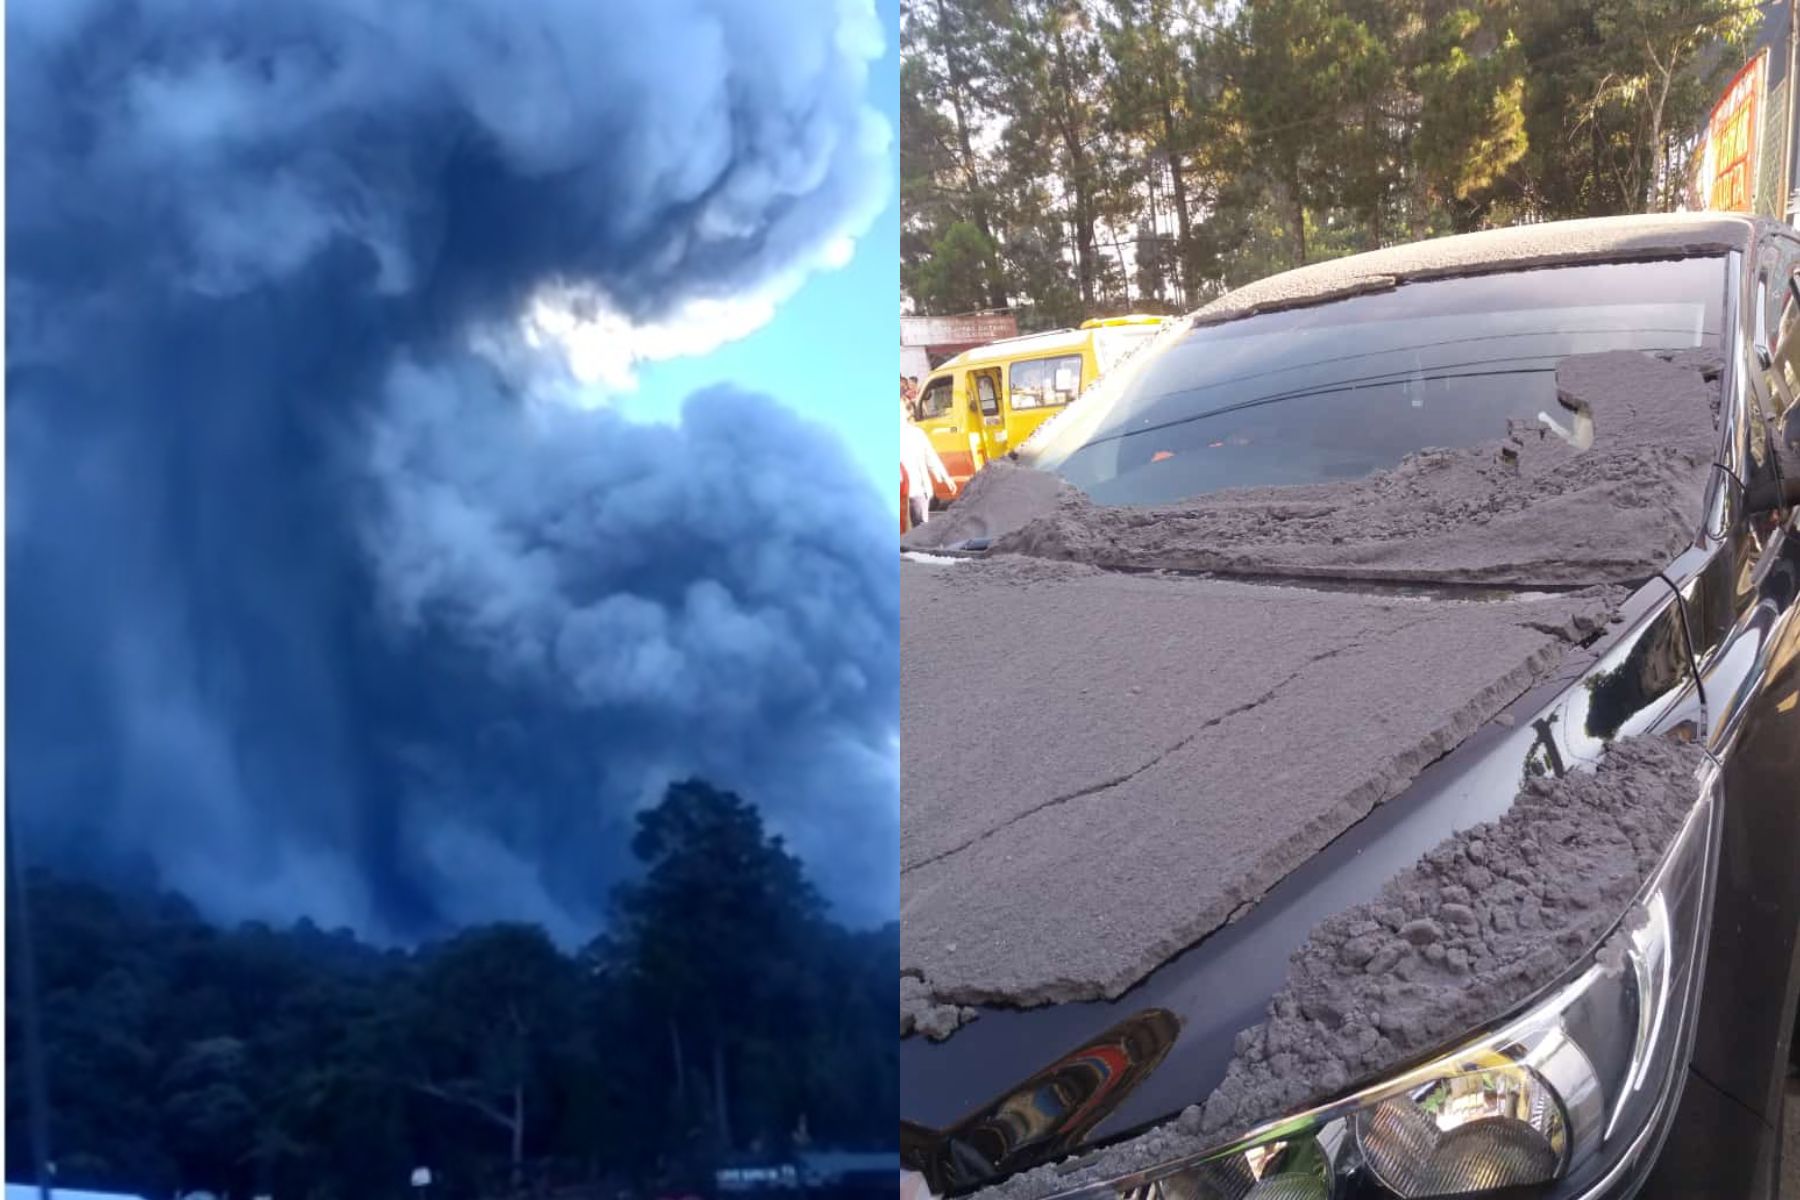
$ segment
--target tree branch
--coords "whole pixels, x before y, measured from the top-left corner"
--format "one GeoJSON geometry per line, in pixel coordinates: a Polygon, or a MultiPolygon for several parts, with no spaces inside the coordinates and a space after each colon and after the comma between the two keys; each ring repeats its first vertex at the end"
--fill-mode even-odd
{"type": "Polygon", "coordinates": [[[413,1090],[451,1104],[467,1108],[483,1116],[509,1132],[514,1130],[516,1121],[501,1110],[476,1097],[453,1091],[433,1084],[414,1081],[410,1085],[413,1090]]]}

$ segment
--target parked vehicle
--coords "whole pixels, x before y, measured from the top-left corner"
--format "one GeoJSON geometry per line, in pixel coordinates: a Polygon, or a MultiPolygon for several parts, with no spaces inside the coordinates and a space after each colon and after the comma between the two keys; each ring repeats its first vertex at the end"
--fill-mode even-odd
{"type": "MultiPolygon", "coordinates": [[[[1273,282],[1268,300],[1193,319],[1073,407],[1017,460],[1058,475],[1098,506],[1162,506],[1228,488],[1320,484],[1370,475],[1430,447],[1474,446],[1505,420],[1533,423],[1556,402],[1556,364],[1573,355],[1626,350],[1712,362],[1719,410],[1692,415],[1716,430],[1717,452],[1688,547],[1634,583],[1605,629],[1569,648],[1560,665],[1201,941],[1175,954],[1117,999],[987,1009],[941,1042],[913,1036],[902,1044],[902,1160],[941,1193],[961,1194],[1143,1132],[1206,1100],[1223,1079],[1237,1034],[1262,1020],[1296,950],[1322,921],[1365,899],[1440,840],[1506,810],[1523,781],[1601,763],[1619,738],[1680,732],[1709,751],[1690,820],[1640,893],[1662,922],[1637,943],[1651,972],[1624,972],[1600,1019],[1576,1014],[1573,987],[1603,951],[1596,942],[1555,983],[1477,1028],[1446,1029],[1436,1051],[1374,1077],[1351,1079],[1272,1124],[1222,1130],[1203,1156],[1156,1161],[1153,1153],[1083,1196],[1204,1200],[1418,1195],[1359,1150],[1357,1112],[1400,1080],[1431,1080],[1470,1060],[1510,1067],[1542,1029],[1574,1046],[1579,1066],[1537,1095],[1562,1121],[1547,1177],[1494,1193],[1508,1150],[1496,1143],[1490,1169],[1436,1195],[1773,1197],[1780,1166],[1783,1095],[1800,1005],[1800,334],[1800,236],[1761,218],[1703,215],[1587,221],[1473,235],[1380,252],[1273,282]],[[1312,1156],[1301,1173],[1283,1174],[1301,1145],[1312,1156]]],[[[1103,824],[1078,827],[1083,877],[1059,880],[1071,911],[1088,903],[1092,883],[1129,867],[1103,824]]],[[[1129,729],[1142,674],[1076,675],[1093,721],[1129,729]]],[[[1042,712],[1029,687],[1043,670],[1012,672],[1011,712],[1042,712]]],[[[1139,880],[1131,903],[1167,907],[1185,898],[1139,880]]],[[[1344,694],[1343,710],[1380,715],[1383,696],[1344,694]]],[[[1192,669],[1166,640],[1157,643],[1157,671],[1192,669]]],[[[1024,729],[1048,745],[1071,731],[1046,719],[1024,729]]],[[[989,367],[986,358],[945,372],[946,387],[989,367]]],[[[930,861],[933,889],[953,888],[941,854],[930,861]]],[[[954,751],[903,740],[904,757],[954,751]]],[[[944,606],[904,620],[958,621],[944,606]]],[[[1065,647],[1039,644],[1035,662],[1054,663],[1065,647]]],[[[1434,1152],[1421,1141],[1398,1152],[1402,1161],[1434,1152]]],[[[915,673],[906,685],[931,695],[934,682],[915,673]]],[[[987,731],[990,709],[970,706],[969,717],[987,731]]],[[[1367,579],[1337,585],[1384,594],[1367,579]]],[[[903,862],[903,913],[913,903],[903,862]]]]}
{"type": "MultiPolygon", "coordinates": [[[[1036,428],[1078,396],[1082,390],[1157,331],[1165,319],[1153,315],[1092,319],[1077,329],[1027,335],[982,346],[955,356],[922,381],[917,408],[920,423],[960,487],[980,466],[1021,446],[1036,428]]],[[[952,494],[939,484],[940,499],[952,494]]]]}

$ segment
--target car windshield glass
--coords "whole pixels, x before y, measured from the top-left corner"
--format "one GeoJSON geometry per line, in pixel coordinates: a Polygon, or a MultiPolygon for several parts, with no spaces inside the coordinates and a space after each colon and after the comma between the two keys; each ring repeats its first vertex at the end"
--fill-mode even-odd
{"type": "Polygon", "coordinates": [[[1532,421],[1557,412],[1555,368],[1567,356],[1614,350],[1667,351],[1719,346],[1725,277],[1721,257],[1569,266],[1412,283],[1390,290],[1178,332],[1119,380],[1088,393],[1024,455],[1031,465],[1054,471],[1104,505],[1154,505],[1234,487],[1315,483],[1359,478],[1392,466],[1421,449],[1467,447],[1505,434],[1510,420],[1532,421]]]}

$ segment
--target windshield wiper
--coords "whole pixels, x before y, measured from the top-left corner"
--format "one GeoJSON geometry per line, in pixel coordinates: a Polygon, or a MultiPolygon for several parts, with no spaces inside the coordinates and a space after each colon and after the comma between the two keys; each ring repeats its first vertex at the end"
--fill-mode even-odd
{"type": "MultiPolygon", "coordinates": [[[[1309,389],[1299,389],[1244,401],[1155,423],[1099,435],[1084,443],[1082,449],[1131,436],[1154,432],[1213,417],[1286,401],[1389,386],[1402,381],[1435,382],[1448,380],[1538,374],[1554,374],[1555,365],[1541,367],[1516,367],[1493,370],[1465,371],[1448,371],[1426,374],[1398,372],[1309,389]]],[[[1542,356],[1546,358],[1559,358],[1564,356],[1542,356]]]]}

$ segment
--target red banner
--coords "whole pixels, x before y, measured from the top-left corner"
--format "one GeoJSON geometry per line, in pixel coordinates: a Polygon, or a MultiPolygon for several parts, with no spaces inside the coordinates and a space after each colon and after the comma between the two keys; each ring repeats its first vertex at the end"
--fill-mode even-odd
{"type": "Polygon", "coordinates": [[[1766,50],[1752,59],[1729,84],[1712,113],[1708,128],[1708,153],[1711,169],[1707,182],[1706,208],[1718,211],[1752,212],[1755,204],[1756,171],[1764,93],[1766,50]]]}

